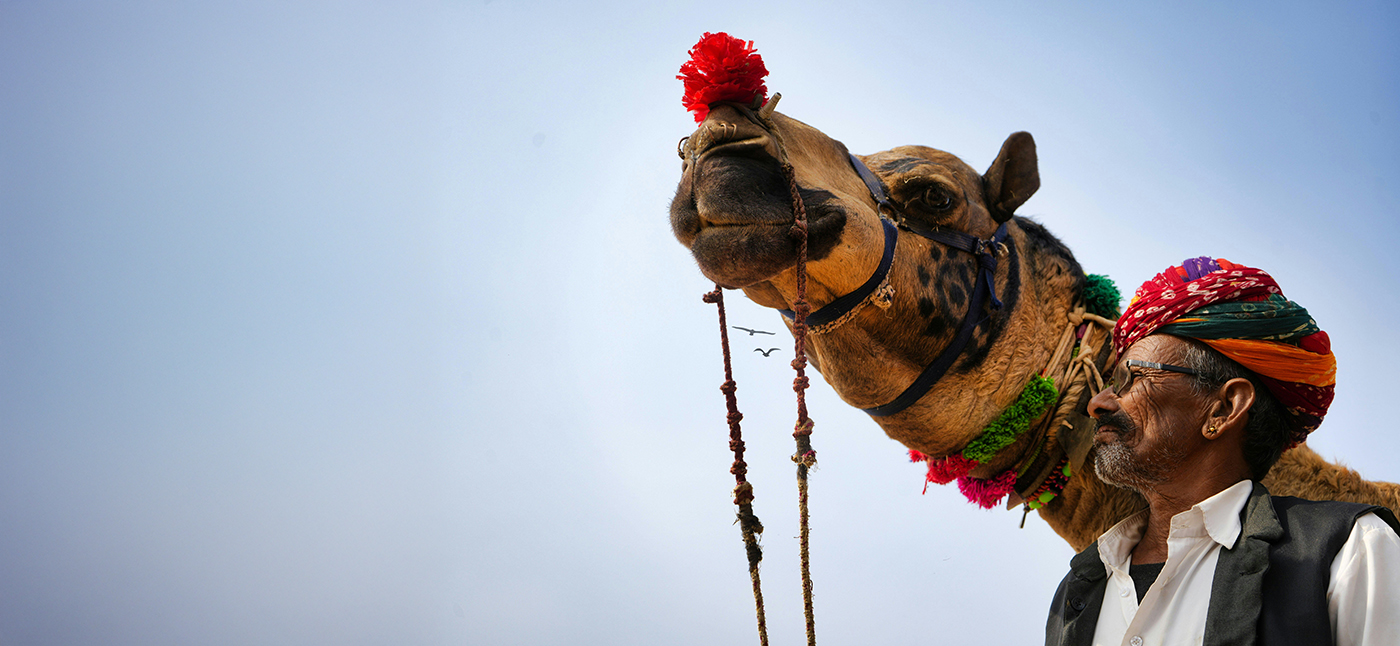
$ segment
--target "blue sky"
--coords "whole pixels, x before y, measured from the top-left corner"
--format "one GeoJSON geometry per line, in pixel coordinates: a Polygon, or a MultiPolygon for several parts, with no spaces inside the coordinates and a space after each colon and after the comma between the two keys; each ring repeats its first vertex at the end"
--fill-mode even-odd
{"type": "MultiPolygon", "coordinates": [[[[1112,275],[1125,290],[1186,256],[1213,255],[1264,268],[1330,332],[1340,365],[1337,400],[1311,445],[1374,479],[1400,481],[1391,400],[1400,265],[1395,261],[1400,109],[1400,11],[1387,3],[1182,3],[1154,9],[1111,3],[782,3],[737,7],[611,3],[593,6],[497,1],[406,3],[0,3],[0,518],[0,644],[712,644],[755,640],[741,542],[733,520],[713,309],[698,300],[709,287],[669,231],[665,212],[679,175],[674,143],[693,129],[674,74],[700,33],[722,30],[756,42],[785,111],[866,154],[903,144],[931,144],[984,169],[1011,131],[1034,133],[1043,187],[1022,209],[1067,242],[1088,271],[1112,275]]],[[[821,466],[813,475],[813,554],[818,634],[824,643],[1035,642],[1071,550],[1034,516],[978,510],[945,487],[921,495],[921,470],[867,418],[843,405],[818,378],[810,399],[821,466]]],[[[736,349],[739,394],[767,549],[764,572],[774,643],[801,639],[789,430],[794,416],[786,361],[736,349]]],[[[732,295],[731,322],[775,330],[779,318],[732,295]]]]}

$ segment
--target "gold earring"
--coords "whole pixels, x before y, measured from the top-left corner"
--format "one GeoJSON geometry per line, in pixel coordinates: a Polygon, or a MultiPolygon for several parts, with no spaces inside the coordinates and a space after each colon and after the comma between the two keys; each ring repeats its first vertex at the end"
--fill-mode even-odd
{"type": "Polygon", "coordinates": [[[1215,425],[1211,425],[1208,429],[1207,434],[1208,436],[1213,437],[1217,433],[1217,429],[1215,425]]]}

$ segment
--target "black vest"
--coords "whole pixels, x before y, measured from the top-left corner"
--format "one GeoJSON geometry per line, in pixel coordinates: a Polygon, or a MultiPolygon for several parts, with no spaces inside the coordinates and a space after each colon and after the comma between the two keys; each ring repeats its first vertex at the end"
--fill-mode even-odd
{"type": "MultiPolygon", "coordinates": [[[[1287,644],[1333,644],[1326,598],[1331,563],[1349,536],[1356,519],[1367,513],[1374,513],[1400,534],[1400,524],[1390,510],[1378,506],[1330,501],[1316,502],[1290,497],[1271,497],[1264,486],[1256,482],[1241,515],[1242,531],[1233,549],[1221,549],[1214,575],[1204,634],[1204,646],[1273,646],[1287,644]]],[[[1055,593],[1046,627],[1046,646],[1089,646],[1092,642],[1107,583],[1107,569],[1099,558],[1097,541],[1071,560],[1071,569],[1055,593]]]]}

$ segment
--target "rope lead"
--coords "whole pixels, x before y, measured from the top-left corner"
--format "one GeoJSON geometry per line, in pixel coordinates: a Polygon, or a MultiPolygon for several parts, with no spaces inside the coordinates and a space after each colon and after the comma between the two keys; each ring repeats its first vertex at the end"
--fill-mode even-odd
{"type": "Polygon", "coordinates": [[[746,479],[747,466],[743,459],[745,448],[741,433],[740,422],[743,416],[737,408],[736,383],[733,379],[731,356],[727,332],[727,323],[723,300],[722,288],[717,284],[714,291],[704,294],[703,301],[717,305],[725,376],[725,380],[720,388],[726,399],[727,419],[730,432],[729,448],[733,451],[735,458],[730,470],[735,477],[734,502],[738,507],[737,518],[745,546],[753,592],[755,596],[757,624],[761,646],[769,646],[759,570],[759,564],[762,558],[762,550],[757,537],[763,532],[763,526],[752,510],[753,487],[746,479]]]}
{"type": "Polygon", "coordinates": [[[794,384],[797,400],[797,419],[793,435],[798,448],[792,459],[797,463],[798,496],[800,525],[799,546],[805,621],[808,646],[816,645],[813,605],[813,586],[810,574],[809,552],[808,470],[816,464],[816,454],[811,446],[810,437],[814,423],[808,416],[804,393],[810,383],[805,374],[807,325],[806,320],[811,308],[806,299],[807,278],[806,265],[808,258],[808,223],[804,205],[797,186],[793,167],[785,159],[780,166],[787,181],[794,212],[794,223],[788,235],[798,243],[798,259],[796,266],[796,298],[794,304],[793,332],[795,339],[795,357],[792,363],[796,373],[794,384]]]}

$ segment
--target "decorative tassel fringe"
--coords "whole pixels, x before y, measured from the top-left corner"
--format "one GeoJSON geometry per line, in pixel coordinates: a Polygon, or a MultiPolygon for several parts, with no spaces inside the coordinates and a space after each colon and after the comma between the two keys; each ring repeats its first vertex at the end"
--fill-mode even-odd
{"type": "Polygon", "coordinates": [[[953,455],[941,460],[929,460],[925,489],[927,488],[927,483],[940,484],[946,484],[965,476],[980,463],[966,458],[960,455],[953,455]]]}
{"type": "Polygon", "coordinates": [[[927,462],[928,464],[923,493],[926,494],[929,483],[943,485],[953,481],[966,475],[980,463],[974,460],[969,460],[961,455],[954,455],[939,459],[932,459],[916,450],[909,450],[909,457],[911,462],[927,462]]]}
{"type": "Polygon", "coordinates": [[[985,509],[990,509],[996,506],[1010,493],[1014,490],[1017,475],[1014,470],[1009,470],[991,479],[981,479],[969,477],[958,478],[958,488],[969,501],[985,509]]]}

